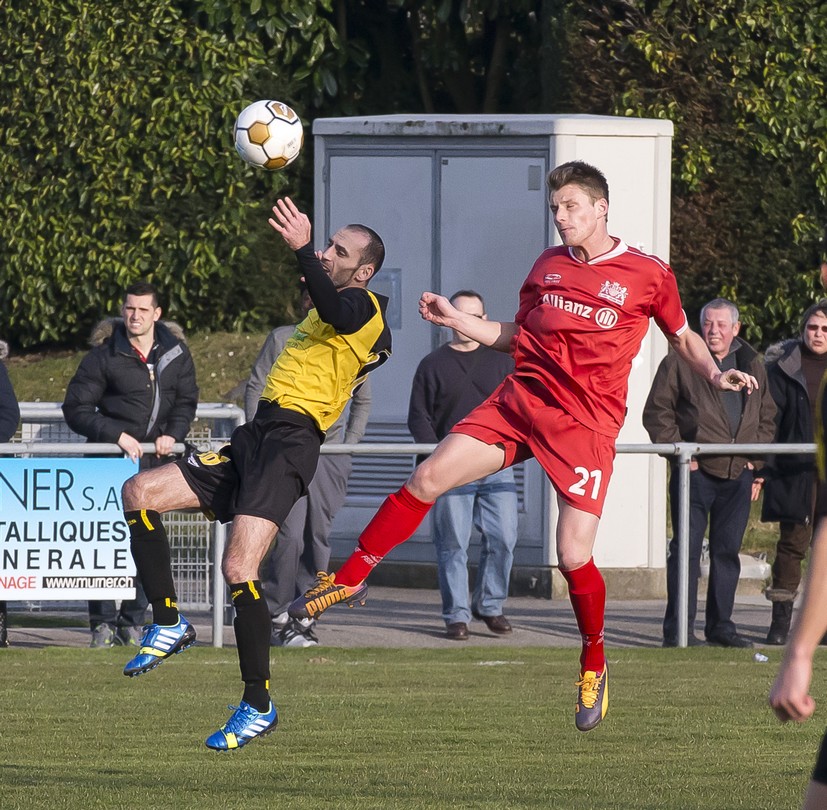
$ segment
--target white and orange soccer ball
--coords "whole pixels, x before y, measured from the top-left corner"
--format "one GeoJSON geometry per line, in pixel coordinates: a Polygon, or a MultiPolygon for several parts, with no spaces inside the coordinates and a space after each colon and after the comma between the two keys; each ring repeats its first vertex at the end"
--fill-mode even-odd
{"type": "Polygon", "coordinates": [[[300,153],[303,143],[303,130],[301,122],[294,110],[284,103],[273,100],[259,100],[245,107],[237,117],[234,127],[234,141],[236,149],[243,160],[254,167],[275,170],[283,169],[295,160],[300,153]]]}

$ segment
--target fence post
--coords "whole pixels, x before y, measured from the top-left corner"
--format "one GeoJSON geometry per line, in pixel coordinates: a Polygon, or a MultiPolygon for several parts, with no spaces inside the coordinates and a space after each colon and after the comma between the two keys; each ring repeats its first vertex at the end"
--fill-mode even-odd
{"type": "Polygon", "coordinates": [[[672,528],[678,532],[678,630],[677,639],[678,647],[688,647],[688,607],[689,585],[689,526],[690,504],[690,465],[694,446],[678,442],[676,446],[678,450],[678,526],[672,528]]]}
{"type": "Polygon", "coordinates": [[[224,551],[226,536],[226,528],[221,522],[216,520],[212,523],[213,545],[212,614],[212,633],[213,639],[212,646],[216,648],[223,648],[223,642],[225,587],[221,564],[224,551]]]}

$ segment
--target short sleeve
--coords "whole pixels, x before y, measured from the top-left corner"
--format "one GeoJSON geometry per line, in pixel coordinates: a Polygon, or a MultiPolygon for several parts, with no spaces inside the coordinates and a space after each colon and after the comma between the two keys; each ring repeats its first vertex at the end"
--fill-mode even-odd
{"type": "Polygon", "coordinates": [[[679,335],[689,327],[686,315],[683,309],[676,278],[671,268],[665,266],[661,283],[653,296],[649,313],[664,334],[669,335],[679,335]]]}

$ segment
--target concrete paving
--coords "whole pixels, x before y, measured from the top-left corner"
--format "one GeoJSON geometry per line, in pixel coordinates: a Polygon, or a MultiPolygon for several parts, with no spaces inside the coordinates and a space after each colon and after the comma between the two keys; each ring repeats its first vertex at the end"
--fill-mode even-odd
{"type": "MultiPolygon", "coordinates": [[[[509,597],[504,610],[515,629],[510,636],[494,636],[480,620],[471,622],[469,640],[463,643],[445,639],[438,591],[405,588],[371,587],[365,606],[352,609],[339,605],[326,612],[316,627],[321,647],[342,648],[454,648],[462,646],[497,647],[579,647],[580,638],[568,600],[549,600],[530,597],[509,597]]],[[[13,648],[87,647],[90,637],[82,613],[50,613],[43,602],[43,609],[35,613],[26,613],[21,606],[10,605],[9,641],[13,648]],[[77,626],[63,627],[42,626],[52,617],[77,620],[77,626]]],[[[617,600],[606,603],[606,642],[609,647],[660,647],[662,640],[661,625],[664,607],[664,600],[617,600]]],[[[738,595],[733,618],[741,633],[762,648],[772,611],[770,604],[762,595],[738,595]]],[[[200,644],[212,644],[212,620],[209,614],[186,613],[187,618],[195,624],[200,644]]],[[[225,646],[235,646],[232,627],[225,626],[223,641],[225,646]]],[[[698,610],[697,636],[703,637],[703,601],[698,610]]]]}

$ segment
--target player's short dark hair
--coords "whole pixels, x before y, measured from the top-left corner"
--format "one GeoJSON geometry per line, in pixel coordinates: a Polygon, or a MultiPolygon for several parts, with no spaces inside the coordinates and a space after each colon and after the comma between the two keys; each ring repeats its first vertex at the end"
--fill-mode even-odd
{"type": "Polygon", "coordinates": [[[482,305],[484,315],[485,313],[485,302],[481,294],[473,290],[467,289],[462,289],[452,294],[449,299],[450,303],[454,303],[457,298],[464,297],[475,298],[479,300],[482,305]]]}
{"type": "Polygon", "coordinates": [[[607,181],[603,173],[595,167],[582,161],[572,161],[560,165],[550,171],[547,177],[547,184],[549,195],[567,185],[576,185],[588,194],[593,203],[602,198],[609,202],[609,190],[607,181]]]}
{"type": "Polygon", "coordinates": [[[361,259],[362,264],[373,264],[374,268],[374,274],[379,271],[383,263],[385,256],[385,247],[382,239],[375,231],[367,226],[360,224],[348,224],[345,229],[358,232],[362,234],[368,239],[368,243],[362,252],[361,259]]]}
{"type": "Polygon", "coordinates": [[[819,313],[827,317],[827,298],[823,298],[812,304],[807,308],[802,316],[800,327],[800,332],[803,337],[808,322],[814,314],[819,313]]]}
{"type": "Polygon", "coordinates": [[[140,281],[132,284],[125,290],[124,297],[124,303],[128,295],[141,296],[151,295],[153,300],[153,306],[156,308],[160,306],[160,297],[157,288],[152,284],[146,281],[140,281]]]}

